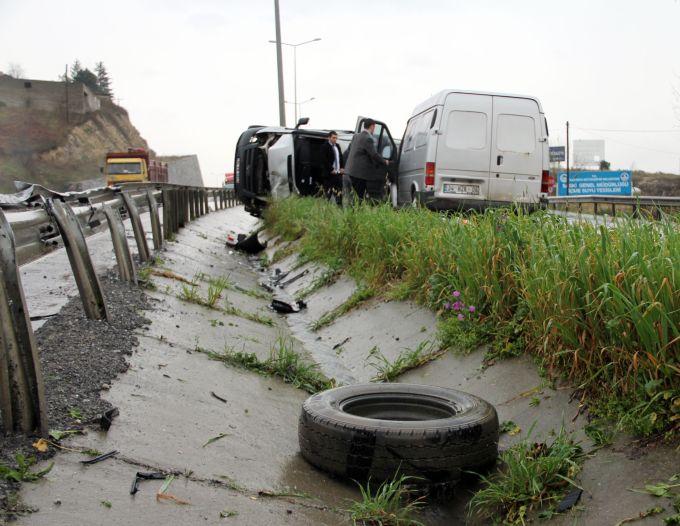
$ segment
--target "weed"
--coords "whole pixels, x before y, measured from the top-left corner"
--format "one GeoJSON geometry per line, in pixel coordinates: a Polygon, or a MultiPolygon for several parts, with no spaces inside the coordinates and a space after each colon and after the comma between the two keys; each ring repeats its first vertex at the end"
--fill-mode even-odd
{"type": "Polygon", "coordinates": [[[209,321],[212,327],[224,326],[224,322],[222,322],[221,320],[213,319],[209,320],[209,321]]]}
{"type": "Polygon", "coordinates": [[[296,296],[296,300],[303,300],[318,290],[333,283],[339,275],[338,269],[327,269],[319,276],[307,287],[301,291],[296,296]]]}
{"type": "Polygon", "coordinates": [[[74,419],[79,420],[77,419],[82,419],[82,412],[77,408],[70,408],[68,412],[69,416],[74,419]]]}
{"type": "Polygon", "coordinates": [[[230,304],[221,309],[225,314],[227,314],[239,317],[265,325],[270,326],[274,326],[274,321],[271,317],[257,313],[253,313],[244,311],[230,304]]]}
{"type": "Polygon", "coordinates": [[[239,515],[239,512],[235,510],[225,509],[226,510],[222,510],[219,514],[220,518],[229,518],[234,517],[239,515]]]}
{"type": "Polygon", "coordinates": [[[377,374],[371,381],[388,382],[392,382],[399,376],[404,373],[427,363],[441,356],[446,351],[441,349],[437,350],[429,340],[423,340],[414,350],[406,349],[400,353],[394,362],[390,362],[385,356],[377,347],[373,347],[369,352],[367,359],[367,364],[377,370],[377,374]]]}
{"type": "Polygon", "coordinates": [[[189,303],[203,304],[202,298],[201,298],[198,287],[192,284],[186,284],[182,283],[179,297],[184,301],[191,302],[189,303]]]}
{"type": "Polygon", "coordinates": [[[529,403],[530,406],[532,407],[536,407],[540,405],[541,401],[541,400],[539,397],[535,396],[533,397],[532,397],[529,403]]]}
{"type": "Polygon", "coordinates": [[[106,500],[102,500],[101,503],[101,505],[105,507],[110,509],[112,507],[112,503],[110,501],[106,500]]]}
{"type": "Polygon", "coordinates": [[[594,421],[585,426],[584,431],[587,437],[591,439],[594,445],[599,448],[607,446],[613,443],[614,434],[613,430],[605,427],[601,423],[594,421]]]}
{"type": "Polygon", "coordinates": [[[140,286],[146,289],[150,290],[154,290],[157,288],[151,277],[153,269],[151,266],[145,265],[138,268],[137,273],[137,279],[140,286]]]}
{"type": "Polygon", "coordinates": [[[311,331],[317,331],[324,327],[329,325],[337,319],[355,308],[375,295],[375,291],[368,287],[360,287],[343,303],[334,309],[326,313],[318,320],[311,325],[311,331]]]}
{"type": "Polygon", "coordinates": [[[407,484],[411,477],[397,475],[393,479],[380,484],[376,490],[372,491],[369,481],[365,486],[359,485],[361,500],[353,503],[347,511],[354,525],[379,526],[425,526],[414,518],[414,514],[425,504],[423,497],[414,498],[412,492],[408,489],[407,484]]]}
{"type": "Polygon", "coordinates": [[[499,426],[499,433],[502,434],[506,433],[512,436],[519,434],[521,432],[521,428],[513,420],[507,420],[502,422],[499,426]]]}
{"type": "Polygon", "coordinates": [[[95,457],[99,456],[103,453],[102,452],[96,449],[92,448],[87,448],[89,449],[85,449],[81,450],[81,453],[91,457],[95,457]]]}
{"type": "Polygon", "coordinates": [[[217,353],[197,347],[196,351],[206,353],[211,359],[221,361],[226,364],[236,366],[253,371],[266,376],[278,376],[285,382],[313,394],[336,386],[334,380],[326,378],[318,369],[316,364],[304,361],[300,355],[295,351],[292,340],[282,337],[278,337],[270,352],[270,356],[265,360],[260,360],[256,354],[227,349],[222,353],[217,353]]]}
{"type": "Polygon", "coordinates": [[[38,471],[31,471],[31,467],[37,462],[35,457],[26,457],[20,453],[15,456],[17,467],[13,468],[0,463],[0,478],[17,482],[34,482],[42,478],[48,473],[50,472],[54,464],[52,463],[45,469],[38,471]]]}
{"type": "Polygon", "coordinates": [[[216,278],[218,279],[211,280],[208,285],[207,296],[205,301],[205,305],[211,308],[214,308],[218,301],[221,299],[222,293],[227,286],[225,282],[224,278],[216,278]]]}
{"type": "Polygon", "coordinates": [[[552,443],[535,443],[527,439],[511,447],[500,455],[501,467],[498,472],[488,477],[481,476],[484,487],[473,496],[469,504],[470,514],[475,513],[483,517],[492,517],[501,518],[506,524],[524,524],[528,513],[533,510],[558,503],[569,488],[574,485],[573,479],[580,471],[583,458],[582,450],[562,428],[554,437],[552,443]]]}

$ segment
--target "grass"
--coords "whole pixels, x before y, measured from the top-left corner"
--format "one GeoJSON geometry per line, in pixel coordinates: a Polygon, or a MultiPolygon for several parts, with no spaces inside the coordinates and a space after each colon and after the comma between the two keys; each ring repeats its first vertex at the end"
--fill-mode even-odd
{"type": "Polygon", "coordinates": [[[0,463],[0,478],[10,481],[21,482],[34,482],[42,478],[51,471],[53,467],[53,463],[43,470],[35,471],[31,470],[32,467],[37,461],[35,457],[26,457],[22,454],[18,453],[15,458],[17,466],[13,468],[0,463]]]}
{"type": "Polygon", "coordinates": [[[530,511],[549,510],[559,503],[567,491],[577,485],[572,481],[580,471],[583,458],[581,447],[562,429],[556,434],[551,443],[535,443],[528,438],[500,454],[501,467],[499,471],[489,477],[481,477],[484,487],[474,494],[469,504],[470,513],[486,518],[500,519],[505,524],[524,524],[530,511]]]}
{"type": "Polygon", "coordinates": [[[413,517],[425,503],[423,497],[414,498],[407,486],[410,477],[397,475],[392,480],[386,481],[379,485],[377,489],[372,490],[369,482],[365,485],[359,485],[361,500],[354,502],[347,511],[354,525],[371,526],[425,526],[413,517]]]}
{"type": "MultiPolygon", "coordinates": [[[[219,306],[223,291],[230,288],[230,283],[227,278],[221,277],[208,279],[208,287],[205,298],[202,296],[196,281],[206,279],[198,274],[192,282],[186,283],[182,282],[180,291],[179,298],[184,301],[197,304],[221,312],[225,314],[239,317],[265,325],[270,326],[274,326],[274,321],[271,317],[257,313],[248,312],[238,308],[229,303],[227,298],[224,299],[225,306],[219,306]]],[[[218,324],[218,320],[210,320],[213,327],[218,324]]]]}
{"type": "Polygon", "coordinates": [[[338,318],[357,307],[364,302],[370,299],[375,295],[375,291],[373,289],[366,287],[360,287],[343,303],[339,306],[323,315],[315,322],[311,326],[311,330],[315,332],[326,326],[330,325],[338,318]]]}
{"type": "Polygon", "coordinates": [[[433,343],[428,340],[424,340],[414,350],[406,349],[400,353],[394,362],[390,362],[386,356],[376,347],[370,350],[367,359],[367,364],[377,370],[377,374],[371,381],[386,382],[392,382],[400,375],[412,369],[416,368],[437,358],[447,351],[440,349],[435,349],[433,343]]]}
{"type": "MultiPolygon", "coordinates": [[[[312,198],[293,198],[274,202],[264,213],[267,229],[286,240],[297,239],[297,250],[308,260],[343,269],[368,291],[379,291],[390,298],[415,300],[439,313],[441,346],[490,344],[494,358],[531,353],[550,377],[564,377],[590,395],[590,407],[599,417],[619,420],[623,428],[644,435],[676,431],[680,425],[680,297],[679,291],[680,231],[678,217],[666,216],[654,223],[621,218],[614,229],[582,222],[571,224],[562,218],[545,213],[526,214],[519,210],[497,209],[478,214],[445,216],[422,209],[393,210],[388,206],[359,205],[346,210],[312,198]],[[476,306],[475,317],[461,322],[443,306],[451,300],[453,291],[460,291],[467,304],[476,306]]],[[[325,315],[316,325],[328,324],[351,307],[351,303],[325,315]]]]}
{"type": "Polygon", "coordinates": [[[296,296],[296,300],[303,300],[305,299],[318,290],[331,284],[336,280],[339,275],[338,269],[326,269],[321,275],[314,279],[312,283],[307,287],[299,292],[296,296]]]}
{"type": "Polygon", "coordinates": [[[312,394],[335,387],[335,381],[326,377],[318,370],[317,364],[305,361],[295,350],[292,340],[280,336],[271,349],[269,357],[265,360],[260,360],[255,353],[249,353],[227,348],[223,353],[217,353],[200,348],[195,349],[204,353],[214,360],[221,361],[226,364],[253,371],[266,376],[278,376],[285,382],[312,394]]]}

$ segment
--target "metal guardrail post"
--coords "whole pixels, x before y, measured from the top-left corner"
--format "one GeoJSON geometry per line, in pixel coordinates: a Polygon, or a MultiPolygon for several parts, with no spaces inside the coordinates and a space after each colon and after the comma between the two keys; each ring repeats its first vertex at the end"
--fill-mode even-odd
{"type": "Polygon", "coordinates": [[[166,240],[170,238],[173,232],[172,227],[172,211],[171,194],[172,190],[164,188],[162,190],[163,214],[163,233],[166,240]]]}
{"type": "Polygon", "coordinates": [[[189,205],[190,219],[193,221],[196,217],[196,207],[195,190],[188,190],[189,196],[190,197],[189,201],[189,205]]]}
{"type": "Polygon", "coordinates": [[[39,356],[26,304],[16,257],[16,247],[13,231],[1,210],[0,213],[0,410],[5,433],[21,432],[27,434],[36,432],[45,437],[48,430],[44,385],[39,356]]]}
{"type": "Polygon", "coordinates": [[[212,190],[213,203],[215,212],[216,211],[219,210],[218,202],[217,191],[216,190],[212,190]]]}
{"type": "Polygon", "coordinates": [[[152,232],[154,248],[156,250],[162,249],[163,245],[163,236],[162,236],[160,220],[158,210],[158,206],[152,191],[149,187],[146,192],[152,228],[152,232]]]}
{"type": "Polygon", "coordinates": [[[57,223],[75,278],[87,317],[91,319],[101,319],[108,320],[108,314],[101,286],[90,256],[82,228],[70,206],[58,200],[46,199],[47,209],[57,223]]]}
{"type": "Polygon", "coordinates": [[[185,188],[182,188],[178,190],[179,209],[178,220],[178,227],[184,227],[188,221],[187,210],[187,192],[185,188]]]}
{"type": "Polygon", "coordinates": [[[203,192],[201,190],[197,190],[198,210],[198,215],[202,217],[205,213],[204,206],[203,192]]]}
{"type": "Polygon", "coordinates": [[[134,201],[126,192],[121,192],[124,204],[128,212],[132,225],[134,235],[138,249],[140,261],[143,263],[150,259],[150,255],[145,233],[138,210],[134,201]]]}
{"type": "Polygon", "coordinates": [[[127,243],[124,224],[121,216],[119,210],[105,205],[102,210],[107,220],[110,231],[120,279],[124,281],[132,282],[136,284],[137,280],[134,262],[127,243]]]}
{"type": "Polygon", "coordinates": [[[209,193],[207,190],[203,190],[202,193],[204,201],[205,214],[209,214],[210,212],[209,197],[209,193]]]}

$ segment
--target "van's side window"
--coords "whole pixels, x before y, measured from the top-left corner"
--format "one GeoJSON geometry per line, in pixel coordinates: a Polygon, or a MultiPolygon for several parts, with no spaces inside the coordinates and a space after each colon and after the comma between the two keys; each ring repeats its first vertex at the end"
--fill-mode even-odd
{"type": "Polygon", "coordinates": [[[427,135],[430,128],[430,124],[434,111],[430,110],[423,115],[419,118],[419,123],[416,134],[415,149],[425,145],[427,142],[427,135]]]}
{"type": "Polygon", "coordinates": [[[403,151],[407,151],[413,149],[414,145],[415,134],[415,130],[417,126],[418,118],[413,118],[408,122],[406,130],[404,136],[404,142],[403,151]]]}
{"type": "Polygon", "coordinates": [[[446,129],[446,147],[453,149],[467,149],[480,150],[486,148],[487,144],[487,115],[481,112],[465,111],[460,111],[456,110],[449,113],[446,129]]]}
{"type": "Polygon", "coordinates": [[[497,121],[497,147],[499,151],[529,154],[534,151],[536,143],[536,133],[535,122],[532,117],[520,115],[500,114],[497,121]]]}

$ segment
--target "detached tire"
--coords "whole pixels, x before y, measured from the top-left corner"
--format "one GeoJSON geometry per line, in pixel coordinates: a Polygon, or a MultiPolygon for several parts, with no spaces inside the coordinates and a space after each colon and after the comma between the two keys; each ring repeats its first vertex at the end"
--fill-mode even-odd
{"type": "Polygon", "coordinates": [[[445,483],[458,480],[461,471],[480,469],[494,463],[497,457],[499,432],[497,412],[489,403],[473,395],[459,391],[431,386],[393,383],[395,384],[363,384],[335,388],[312,396],[304,402],[299,423],[299,443],[303,457],[314,466],[341,477],[361,481],[385,481],[398,473],[424,479],[424,483],[445,483]]]}

